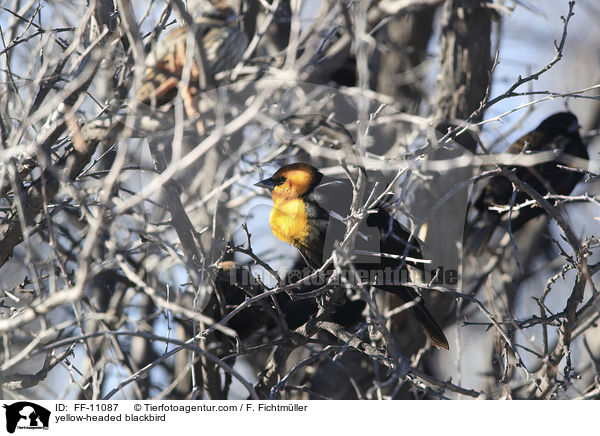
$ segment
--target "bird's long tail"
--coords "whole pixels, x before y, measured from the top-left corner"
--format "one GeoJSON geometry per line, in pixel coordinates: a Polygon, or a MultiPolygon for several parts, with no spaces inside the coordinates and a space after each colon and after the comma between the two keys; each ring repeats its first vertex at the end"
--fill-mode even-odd
{"type": "Polygon", "coordinates": [[[416,291],[409,287],[401,286],[377,286],[382,290],[396,295],[405,302],[417,300],[416,304],[411,307],[411,312],[435,347],[439,348],[449,349],[448,341],[442,330],[428,310],[425,303],[420,295],[416,291]]]}
{"type": "Polygon", "coordinates": [[[411,308],[413,315],[422,327],[434,346],[439,349],[443,348],[447,350],[449,349],[448,341],[442,330],[429,312],[424,303],[422,301],[411,308]]]}

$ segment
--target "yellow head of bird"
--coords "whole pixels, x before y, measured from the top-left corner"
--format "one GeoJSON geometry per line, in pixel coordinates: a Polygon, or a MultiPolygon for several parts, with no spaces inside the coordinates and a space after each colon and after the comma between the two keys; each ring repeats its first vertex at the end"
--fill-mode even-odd
{"type": "Polygon", "coordinates": [[[323,176],[317,169],[307,164],[301,163],[294,163],[280,168],[274,175],[269,178],[256,183],[255,186],[263,187],[271,191],[271,195],[274,202],[285,201],[300,198],[310,193],[321,180],[323,176]]]}

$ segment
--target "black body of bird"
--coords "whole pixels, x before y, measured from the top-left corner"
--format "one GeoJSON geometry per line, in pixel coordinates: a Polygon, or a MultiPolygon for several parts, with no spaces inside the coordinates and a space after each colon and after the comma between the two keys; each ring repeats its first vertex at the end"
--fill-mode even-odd
{"type": "MultiPolygon", "coordinates": [[[[313,167],[302,162],[281,167],[272,177],[261,181],[256,185],[270,190],[274,205],[270,217],[271,228],[276,237],[296,247],[311,268],[318,269],[323,265],[339,242],[343,241],[346,227],[342,219],[348,216],[352,199],[352,190],[346,181],[324,179],[323,174],[313,167]]],[[[417,300],[411,311],[435,346],[448,349],[448,343],[442,331],[415,290],[402,284],[409,279],[407,265],[414,263],[406,260],[406,256],[416,259],[422,258],[418,241],[380,205],[375,207],[359,227],[356,235],[352,263],[361,278],[365,277],[379,289],[394,294],[406,302],[417,300]]],[[[423,264],[417,261],[413,265],[422,269],[423,264]]]]}
{"type": "MultiPolygon", "coordinates": [[[[561,112],[552,115],[544,120],[533,130],[520,138],[510,146],[507,153],[514,154],[547,151],[556,151],[557,155],[554,160],[531,166],[508,167],[507,169],[514,170],[517,177],[542,195],[550,194],[569,195],[582,178],[584,173],[572,171],[559,167],[559,165],[568,166],[576,159],[589,160],[587,151],[578,131],[580,126],[575,115],[569,112],[561,112]]],[[[466,237],[472,237],[475,232],[485,233],[486,237],[477,238],[480,244],[485,244],[497,226],[508,217],[508,211],[489,210],[494,206],[510,206],[513,193],[513,185],[504,175],[497,175],[486,181],[473,205],[478,212],[466,227],[466,237]]],[[[534,205],[513,210],[510,223],[512,231],[516,231],[529,221],[543,214],[543,209],[534,205]]],[[[514,207],[530,199],[523,191],[518,191],[515,198],[514,207]]]]}

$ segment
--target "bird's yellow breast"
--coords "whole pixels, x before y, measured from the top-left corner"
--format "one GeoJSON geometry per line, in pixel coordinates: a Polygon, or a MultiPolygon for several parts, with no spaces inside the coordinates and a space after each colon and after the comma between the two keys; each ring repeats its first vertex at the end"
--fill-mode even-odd
{"type": "Polygon", "coordinates": [[[306,239],[309,233],[308,220],[304,203],[301,199],[294,199],[275,201],[273,209],[271,210],[269,222],[273,233],[277,238],[292,245],[296,245],[306,239]]]}

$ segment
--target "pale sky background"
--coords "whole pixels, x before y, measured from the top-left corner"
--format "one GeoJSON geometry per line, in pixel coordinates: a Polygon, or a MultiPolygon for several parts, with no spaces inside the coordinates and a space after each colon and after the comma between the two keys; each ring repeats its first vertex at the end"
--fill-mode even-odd
{"type": "MultiPolygon", "coordinates": [[[[559,15],[565,15],[568,9],[567,0],[532,0],[527,3],[542,10],[543,14],[519,6],[508,16],[503,16],[500,52],[500,62],[495,72],[492,96],[496,96],[508,88],[519,75],[525,76],[545,65],[554,57],[554,40],[559,41],[564,27],[559,15]]],[[[519,89],[523,91],[530,89],[570,92],[600,83],[600,5],[594,0],[578,0],[571,23],[563,60],[538,80],[519,89]]],[[[501,141],[496,150],[501,151],[525,132],[530,130],[551,113],[565,109],[565,105],[577,115],[582,125],[586,127],[598,102],[593,100],[555,98],[536,105],[521,127],[501,141]]],[[[460,362],[464,376],[461,382],[466,388],[482,388],[485,380],[479,373],[479,369],[487,368],[487,361],[464,357],[478,355],[489,360],[492,345],[489,334],[469,334],[467,329],[461,329],[463,336],[460,362]]],[[[569,207],[569,214],[580,235],[598,234],[598,224],[590,217],[600,215],[598,210],[589,205],[574,205],[569,207]]],[[[271,247],[277,244],[278,249],[285,249],[294,254],[294,249],[274,239],[269,230],[266,222],[263,218],[259,221],[250,221],[249,225],[257,246],[271,247]]],[[[451,327],[447,330],[452,350],[447,354],[437,353],[439,368],[443,368],[443,375],[452,378],[455,383],[459,380],[455,368],[457,362],[456,349],[453,345],[456,329],[451,327]]],[[[526,113],[527,109],[523,109],[497,122],[488,124],[484,131],[483,140],[493,141],[510,127],[526,113]]],[[[547,277],[539,277],[521,290],[520,301],[527,305],[533,301],[529,296],[538,295],[547,277]]],[[[505,100],[491,108],[486,114],[486,118],[496,116],[528,100],[527,96],[505,100]]],[[[265,198],[249,205],[253,213],[268,215],[269,201],[265,198]]],[[[52,372],[50,389],[57,394],[63,392],[65,380],[55,376],[59,371],[52,372]]],[[[71,8],[79,2],[54,2],[42,16],[49,17],[51,8],[71,8]]],[[[591,160],[598,160],[599,145],[597,140],[589,149],[591,160]]],[[[558,309],[564,307],[564,299],[548,300],[551,308],[558,309]]],[[[6,23],[6,12],[0,11],[0,28],[6,23]]],[[[236,368],[245,374],[243,359],[239,359],[236,368]]],[[[429,47],[437,50],[439,39],[434,39],[429,47]]],[[[153,10],[159,12],[163,6],[159,1],[153,10]]],[[[53,17],[55,27],[64,24],[53,17]]],[[[246,184],[258,181],[258,175],[246,184]]],[[[530,309],[516,315],[532,313],[530,309]]],[[[307,10],[304,16],[309,17],[311,12],[307,10]]],[[[8,2],[0,1],[6,7],[8,2]]],[[[315,5],[319,0],[311,0],[315,5]]],[[[137,2],[145,7],[146,3],[137,2]]]]}

